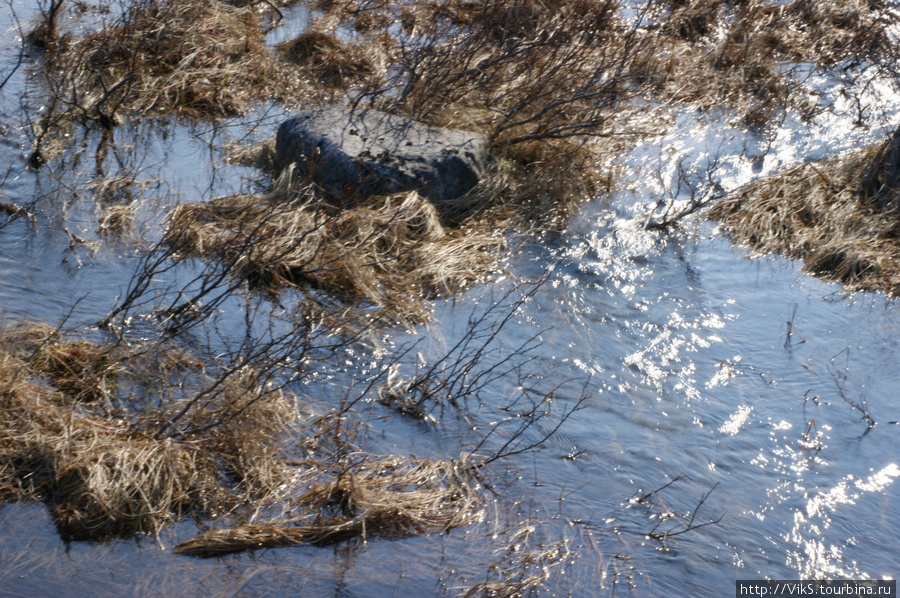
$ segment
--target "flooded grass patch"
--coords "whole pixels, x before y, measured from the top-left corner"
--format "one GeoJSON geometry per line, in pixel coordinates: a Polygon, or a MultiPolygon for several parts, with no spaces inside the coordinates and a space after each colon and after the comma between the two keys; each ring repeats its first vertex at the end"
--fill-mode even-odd
{"type": "MultiPolygon", "coordinates": [[[[212,557],[240,551],[311,544],[325,546],[356,538],[363,539],[379,537],[395,539],[425,533],[443,533],[472,521],[477,517],[480,500],[478,490],[479,486],[465,466],[453,461],[434,461],[350,454],[329,467],[329,479],[307,483],[307,491],[291,500],[292,517],[288,519],[206,532],[175,547],[175,553],[199,557],[212,557]]],[[[317,480],[323,471],[312,467],[310,471],[317,480]]]]}
{"type": "Polygon", "coordinates": [[[890,29],[897,19],[885,3],[849,1],[827,3],[799,0],[783,4],[764,1],[732,2],[721,0],[694,0],[686,2],[662,2],[654,5],[659,48],[646,65],[648,81],[665,97],[693,103],[705,109],[712,109],[723,103],[737,110],[745,126],[760,129],[782,109],[793,108],[810,118],[819,111],[818,98],[804,87],[801,65],[811,65],[820,70],[861,65],[891,71],[896,61],[890,29]]]}
{"type": "Polygon", "coordinates": [[[95,9],[105,16],[98,26],[82,26],[74,16],[74,23],[61,33],[46,14],[34,30],[41,33],[41,51],[36,60],[35,76],[46,99],[42,116],[32,121],[33,147],[29,164],[37,168],[65,150],[74,122],[109,130],[128,119],[172,116],[191,119],[212,119],[245,114],[263,101],[274,100],[290,105],[330,95],[298,65],[282,59],[265,43],[257,11],[251,6],[240,7],[228,3],[193,0],[139,0],[113,10],[103,4],[95,9]]]}
{"type": "Polygon", "coordinates": [[[49,110],[35,125],[32,164],[37,166],[57,152],[70,121],[77,118],[109,128],[126,115],[163,115],[212,118],[244,113],[264,99],[306,107],[348,103],[405,114],[431,125],[461,128],[488,135],[495,159],[513,173],[499,199],[531,224],[562,226],[586,197],[594,197],[612,187],[611,161],[659,130],[647,105],[657,100],[690,104],[702,110],[729,108],[743,125],[762,132],[783,110],[796,109],[809,119],[823,109],[814,93],[804,87],[803,68],[824,70],[855,65],[889,71],[895,62],[889,30],[897,18],[883,4],[847,1],[835,5],[796,0],[786,4],[713,0],[650,3],[638,20],[622,17],[619,2],[454,2],[405,5],[386,2],[324,3],[307,31],[273,49],[265,46],[259,10],[251,6],[181,0],[147,0],[130,5],[95,32],[58,33],[49,13],[34,31],[42,31],[43,75],[49,110]]]}
{"type": "MultiPolygon", "coordinates": [[[[896,199],[878,204],[878,191],[867,179],[879,155],[879,148],[868,148],[818,163],[803,164],[787,171],[750,184],[730,199],[714,205],[709,212],[710,217],[718,219],[735,239],[761,252],[774,252],[803,261],[806,270],[818,276],[842,282],[851,290],[873,290],[895,295],[900,291],[900,229],[896,199]]],[[[895,198],[897,190],[887,190],[887,194],[895,198]]]]}
{"type": "MultiPolygon", "coordinates": [[[[372,198],[355,207],[339,209],[316,197],[312,189],[287,181],[267,196],[240,195],[218,198],[210,202],[180,205],[173,213],[163,242],[180,258],[198,256],[228,264],[232,274],[256,287],[274,288],[283,285],[306,285],[343,296],[349,303],[363,299],[377,305],[387,319],[412,323],[427,319],[426,301],[455,294],[496,269],[502,240],[486,228],[474,226],[445,229],[434,206],[415,192],[372,198]]],[[[292,179],[290,171],[283,178],[292,179]]]]}
{"type": "Polygon", "coordinates": [[[254,11],[222,3],[201,2],[194,0],[136,2],[126,7],[121,16],[92,33],[61,35],[43,58],[51,91],[64,96],[66,103],[83,116],[109,128],[121,114],[159,114],[173,111],[186,116],[222,116],[243,113],[255,102],[271,97],[289,99],[288,94],[300,94],[304,86],[294,78],[288,65],[281,63],[264,43],[254,11]]]}
{"type": "MultiPolygon", "coordinates": [[[[191,515],[217,527],[177,546],[178,554],[208,557],[249,550],[308,544],[322,546],[348,541],[439,534],[479,520],[484,506],[483,479],[491,462],[540,446],[575,410],[558,413],[559,421],[535,441],[525,433],[550,418],[552,394],[526,408],[526,396],[512,399],[521,412],[513,423],[493,423],[473,453],[457,459],[426,459],[361,452],[355,445],[363,421],[351,409],[369,390],[320,416],[309,413],[298,397],[286,392],[246,361],[229,368],[170,342],[131,344],[91,341],[43,324],[7,324],[0,339],[0,432],[0,495],[6,501],[44,501],[61,535],[66,540],[100,540],[149,534],[156,536],[169,524],[191,515]],[[505,429],[498,449],[486,442],[501,428],[505,429]]],[[[506,371],[517,358],[524,359],[525,346],[511,356],[497,357],[489,346],[502,322],[475,320],[467,342],[436,364],[474,374],[476,380],[497,375],[495,369],[506,371]],[[483,365],[481,357],[501,359],[496,365],[483,365]]],[[[461,409],[467,392],[451,369],[440,399],[461,409]]]]}
{"type": "Polygon", "coordinates": [[[205,404],[206,409],[191,411],[191,433],[175,436],[163,433],[163,425],[192,401],[184,386],[186,378],[198,384],[204,378],[200,363],[177,352],[164,352],[63,338],[53,327],[26,325],[6,326],[0,343],[0,379],[4,404],[0,417],[3,441],[0,445],[0,488],[6,500],[43,500],[49,505],[61,535],[69,539],[99,539],[158,533],[163,526],[190,512],[214,516],[251,502],[266,503],[291,477],[283,461],[281,437],[298,420],[290,400],[280,393],[259,393],[239,380],[231,381],[205,404]]]}
{"type": "MultiPolygon", "coordinates": [[[[506,233],[531,228],[564,230],[578,206],[615,187],[610,164],[678,118],[693,108],[726,111],[756,133],[767,133],[781,109],[820,110],[795,75],[868,60],[878,69],[890,62],[881,49],[893,47],[877,4],[675,2],[655,4],[634,24],[618,2],[556,2],[318,3],[308,31],[274,49],[264,46],[258,20],[276,4],[173,1],[139,2],[101,28],[71,34],[40,32],[48,112],[36,125],[35,165],[67,147],[64,137],[85,123],[84,138],[103,135],[91,175],[87,149],[41,173],[60,190],[41,206],[63,216],[74,289],[94,283],[90,261],[74,260],[85,230],[98,229],[97,251],[140,233],[133,279],[102,279],[104,287],[128,287],[89,338],[36,327],[22,328],[1,338],[0,488],[7,500],[44,500],[65,538],[94,540],[154,533],[173,522],[194,516],[199,535],[178,545],[179,554],[208,557],[263,548],[344,544],[347,555],[367,541],[437,534],[481,520],[487,506],[500,510],[542,492],[517,483],[483,492],[488,464],[497,459],[524,480],[522,454],[548,447],[534,462],[534,487],[557,483],[556,470],[584,452],[579,446],[543,446],[580,402],[568,393],[545,392],[539,378],[564,366],[514,365],[533,348],[565,356],[552,327],[572,326],[572,348],[588,325],[615,322],[617,308],[598,302],[595,320],[576,314],[560,325],[593,264],[568,271],[538,311],[520,310],[524,302],[492,315],[525,331],[501,336],[498,325],[455,335],[465,318],[436,299],[456,296],[500,269],[506,233]],[[265,172],[249,181],[215,165],[224,139],[262,137],[283,109],[306,97],[311,105],[351,102],[487,135],[493,169],[472,193],[436,207],[417,193],[325,199],[287,170],[266,191],[254,194],[279,176],[271,141],[235,148],[229,159],[265,172]],[[196,130],[163,136],[159,155],[118,121],[169,116],[174,128],[203,118],[196,130]],[[420,347],[394,345],[396,326],[429,322],[433,309],[450,320],[419,335],[420,347]],[[159,163],[180,172],[136,178],[163,154],[159,163]],[[224,119],[258,107],[259,121],[224,119]],[[428,350],[446,341],[456,348],[443,357],[428,350]],[[489,456],[452,457],[475,445],[489,456]],[[134,149],[132,163],[113,153],[127,144],[134,149]],[[160,180],[160,198],[148,202],[146,189],[160,180]],[[318,419],[305,412],[307,400],[328,414],[318,419]],[[364,452],[389,453],[422,441],[399,457],[364,452]],[[484,349],[493,338],[504,339],[497,351],[484,349]],[[199,170],[193,157],[208,150],[199,170]],[[363,418],[355,428],[339,419],[363,418]],[[184,188],[206,191],[177,197],[184,188]],[[409,455],[427,449],[429,460],[409,455]]],[[[897,275],[880,269],[875,287],[864,281],[896,237],[885,201],[854,169],[866,165],[864,158],[805,166],[744,189],[740,204],[722,203],[723,221],[747,219],[748,235],[812,254],[813,271],[833,270],[855,288],[887,288],[897,275]]],[[[572,564],[587,548],[539,537],[528,506],[523,518],[488,542],[499,551],[483,570],[465,565],[460,595],[511,596],[557,592],[554,577],[573,576],[572,564]]],[[[661,272],[645,248],[599,256],[628,269],[629,281],[602,273],[592,279],[588,301],[626,287],[642,310],[638,280],[661,272]]],[[[611,397],[629,386],[610,382],[619,354],[598,352],[605,341],[592,338],[587,366],[611,397]]],[[[517,266],[532,273],[574,237],[562,237],[544,248],[537,241],[517,266]]],[[[440,550],[466,541],[427,539],[414,546],[440,550]]],[[[452,572],[416,562],[417,575],[453,576],[452,572]]],[[[0,208],[9,218],[32,214],[5,202],[0,208]]],[[[494,306],[495,296],[477,290],[467,297],[494,306]]],[[[594,228],[615,238],[603,215],[594,228]]],[[[604,558],[590,555],[595,580],[604,558]]],[[[615,247],[635,243],[622,234],[615,247]]]]}

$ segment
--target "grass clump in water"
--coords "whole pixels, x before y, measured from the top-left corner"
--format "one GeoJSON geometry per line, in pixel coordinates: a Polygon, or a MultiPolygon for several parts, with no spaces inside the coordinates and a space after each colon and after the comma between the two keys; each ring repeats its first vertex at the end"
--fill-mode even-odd
{"type": "Polygon", "coordinates": [[[156,114],[175,113],[187,116],[217,117],[244,113],[256,102],[269,98],[293,102],[311,91],[288,62],[280,61],[265,43],[252,7],[236,7],[227,3],[196,0],[142,0],[128,5],[118,18],[89,33],[60,35],[44,54],[46,84],[54,97],[59,111],[93,120],[107,128],[113,126],[121,114],[156,114]]]}
{"type": "Polygon", "coordinates": [[[375,456],[351,451],[341,432],[332,429],[333,417],[301,419],[296,402],[280,391],[260,391],[252,372],[241,372],[229,378],[221,377],[198,389],[185,389],[192,379],[199,386],[204,367],[179,351],[170,354],[65,339],[48,325],[7,326],[0,337],[0,494],[3,500],[43,500],[48,504],[61,536],[69,540],[90,540],[158,533],[164,526],[188,514],[214,519],[231,514],[230,523],[250,521],[230,529],[207,532],[178,546],[175,552],[193,556],[213,556],[257,548],[305,544],[328,545],[355,538],[391,537],[444,532],[470,522],[477,514],[479,487],[468,468],[455,461],[375,456]],[[87,401],[82,388],[110,363],[117,363],[118,385],[101,403],[87,401]],[[69,364],[75,347],[79,348],[79,365],[92,360],[96,365],[71,375],[84,378],[81,384],[58,384],[59,363],[69,364]],[[255,517],[277,511],[290,516],[255,524],[255,517]]]}
{"type": "Polygon", "coordinates": [[[292,175],[288,169],[275,191],[266,196],[238,195],[219,198],[207,203],[184,204],[173,212],[164,241],[178,257],[196,256],[218,260],[229,268],[234,276],[248,280],[255,286],[305,285],[338,294],[351,302],[363,299],[380,307],[381,313],[391,319],[409,322],[427,319],[424,301],[454,294],[497,268],[497,253],[503,241],[483,227],[445,228],[434,206],[415,192],[372,198],[354,207],[339,209],[317,198],[310,188],[298,188],[290,182],[292,175]]]}
{"type": "Polygon", "coordinates": [[[719,220],[738,242],[745,243],[762,252],[777,252],[789,257],[804,260],[804,269],[818,276],[843,282],[852,290],[874,290],[893,295],[900,293],[900,215],[897,189],[874,189],[871,183],[871,173],[884,149],[870,148],[815,164],[805,164],[749,185],[731,198],[713,206],[708,215],[719,220]]]}
{"type": "Polygon", "coordinates": [[[159,532],[162,527],[188,513],[214,516],[250,503],[263,504],[274,499],[291,477],[282,457],[282,436],[296,418],[293,404],[282,393],[261,393],[244,379],[221,382],[218,392],[206,395],[202,409],[189,410],[190,426],[177,435],[167,434],[164,424],[197,401],[183,386],[185,379],[203,380],[198,364],[175,353],[157,352],[152,359],[143,350],[62,338],[54,328],[38,325],[7,326],[0,337],[0,439],[0,495],[6,500],[45,500],[64,539],[87,540],[159,532]],[[166,377],[181,369],[179,379],[166,377]],[[143,389],[141,401],[134,396],[143,389]],[[96,396],[102,387],[103,401],[96,396]]]}
{"type": "Polygon", "coordinates": [[[397,538],[427,533],[443,533],[472,521],[477,514],[477,484],[473,485],[470,474],[456,462],[424,460],[349,454],[325,472],[314,468],[307,473],[316,481],[308,482],[308,490],[292,500],[292,509],[301,513],[290,519],[209,531],[176,546],[175,553],[199,557],[213,557],[240,551],[308,544],[325,546],[356,538],[364,540],[373,537],[397,538]],[[320,477],[324,472],[328,479],[321,481],[320,477]]]}
{"type": "Polygon", "coordinates": [[[897,20],[885,3],[853,0],[826,3],[807,0],[777,3],[760,0],[737,2],[726,0],[661,1],[653,6],[658,51],[644,56],[643,68],[650,88],[663,97],[695,104],[704,109],[713,109],[724,104],[738,110],[745,125],[761,129],[782,108],[798,108],[805,116],[814,116],[819,109],[815,96],[804,88],[802,78],[810,66],[822,70],[851,65],[866,65],[891,72],[895,66],[896,56],[889,29],[897,20]]]}

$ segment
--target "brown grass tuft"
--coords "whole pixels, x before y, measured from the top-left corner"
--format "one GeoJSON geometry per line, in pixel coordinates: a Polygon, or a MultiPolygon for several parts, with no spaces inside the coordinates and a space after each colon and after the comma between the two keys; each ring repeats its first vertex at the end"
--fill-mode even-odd
{"type": "Polygon", "coordinates": [[[720,220],[737,241],[748,244],[762,252],[777,252],[789,257],[803,260],[805,269],[818,276],[843,282],[852,290],[874,290],[896,295],[900,292],[900,216],[894,207],[880,208],[866,187],[864,177],[877,153],[870,148],[816,164],[805,164],[749,185],[732,198],[716,205],[709,212],[710,217],[720,220]]]}
{"type": "Polygon", "coordinates": [[[2,341],[17,358],[23,360],[31,370],[45,376],[55,388],[74,402],[93,402],[109,398],[110,390],[122,368],[115,348],[80,340],[63,340],[56,329],[43,325],[16,326],[4,332],[2,341]]]}
{"type": "Polygon", "coordinates": [[[293,404],[280,393],[261,393],[247,377],[221,382],[217,391],[204,397],[184,385],[187,372],[198,386],[204,380],[194,362],[175,353],[153,352],[62,338],[53,328],[37,325],[21,325],[5,329],[0,340],[0,495],[5,500],[44,500],[49,504],[61,535],[71,539],[90,539],[158,532],[163,526],[189,512],[211,515],[252,502],[264,504],[280,494],[292,476],[282,457],[283,438],[297,417],[293,404]],[[198,407],[188,412],[189,425],[179,437],[159,433],[161,423],[169,421],[186,406],[198,407]],[[98,381],[104,381],[102,402],[95,401],[98,381]]]}
{"type": "Polygon", "coordinates": [[[118,19],[91,33],[68,37],[67,42],[43,55],[49,87],[57,94],[64,95],[73,117],[86,117],[109,129],[123,113],[176,113],[188,116],[222,116],[243,113],[259,100],[270,98],[291,102],[315,92],[290,64],[279,60],[265,44],[252,7],[237,7],[226,3],[195,0],[140,0],[127,7],[118,19]]]}
{"type": "Polygon", "coordinates": [[[350,300],[365,299],[382,307],[383,313],[393,318],[416,321],[426,318],[423,301],[453,294],[497,267],[496,254],[502,241],[488,231],[474,227],[451,230],[444,228],[434,206],[414,192],[375,198],[362,205],[341,210],[315,199],[307,188],[290,193],[277,191],[265,197],[240,195],[219,198],[207,203],[182,205],[172,214],[164,242],[182,257],[193,255],[220,260],[231,267],[233,274],[259,286],[306,285],[342,295],[350,300]]]}
{"type": "Polygon", "coordinates": [[[156,534],[167,524],[189,513],[214,518],[244,508],[251,524],[206,533],[180,545],[175,552],[196,556],[211,556],[255,548],[302,544],[327,545],[358,537],[401,537],[414,534],[441,533],[469,522],[476,516],[478,486],[466,468],[457,462],[381,457],[351,452],[329,418],[310,418],[301,429],[297,404],[281,391],[262,391],[256,373],[246,368],[203,385],[205,366],[182,351],[136,350],[64,339],[54,328],[38,325],[7,326],[0,338],[0,500],[43,500],[48,503],[60,533],[67,539],[90,540],[147,533],[156,534]],[[94,372],[66,372],[65,385],[59,382],[60,363],[69,364],[76,349],[81,364],[89,353],[98,363],[116,362],[120,370],[117,387],[106,407],[81,401],[83,383],[72,388],[68,376],[94,378],[94,372]],[[291,513],[288,520],[256,524],[253,518],[274,509],[291,513]],[[286,450],[291,441],[307,461],[287,461],[286,450]]]}
{"type": "Polygon", "coordinates": [[[655,33],[658,52],[643,55],[637,63],[657,92],[676,100],[691,102],[708,109],[724,104],[737,109],[745,123],[751,127],[763,125],[781,108],[795,107],[805,114],[814,114],[816,102],[800,89],[799,83],[792,78],[791,72],[798,63],[828,69],[843,63],[866,63],[891,67],[896,59],[888,29],[896,19],[879,0],[842,0],[838,2],[817,2],[813,0],[797,0],[784,4],[757,0],[734,2],[723,0],[674,0],[657,4],[658,27],[655,33]]]}
{"type": "Polygon", "coordinates": [[[504,187],[500,189],[492,203],[496,210],[507,214],[518,228],[533,226],[558,229],[565,227],[579,206],[588,198],[593,198],[610,190],[613,184],[613,174],[601,166],[602,161],[613,150],[608,140],[601,143],[575,139],[535,140],[498,148],[498,152],[509,164],[499,164],[492,176],[499,176],[504,187]]]}
{"type": "Polygon", "coordinates": [[[354,81],[359,82],[374,72],[374,65],[361,49],[339,40],[334,36],[318,31],[307,31],[296,38],[278,45],[278,49],[285,59],[300,65],[312,76],[325,85],[342,88],[354,81]]]}
{"type": "Polygon", "coordinates": [[[25,364],[8,354],[0,354],[0,395],[3,401],[0,424],[0,494],[7,500],[46,500],[50,505],[61,534],[70,539],[87,539],[157,532],[166,523],[188,510],[215,499],[217,487],[215,464],[205,459],[201,451],[189,445],[167,441],[157,441],[132,431],[127,422],[91,415],[75,409],[55,390],[28,376],[25,364]]]}
{"type": "Polygon", "coordinates": [[[356,538],[384,537],[396,538],[425,533],[443,533],[470,522],[476,515],[477,498],[476,488],[466,470],[453,461],[435,461],[350,455],[346,458],[353,463],[332,473],[331,480],[311,484],[306,492],[293,500],[294,508],[304,513],[290,520],[209,531],[178,545],[173,552],[196,557],[214,557],[238,551],[309,544],[324,546],[356,538]]]}

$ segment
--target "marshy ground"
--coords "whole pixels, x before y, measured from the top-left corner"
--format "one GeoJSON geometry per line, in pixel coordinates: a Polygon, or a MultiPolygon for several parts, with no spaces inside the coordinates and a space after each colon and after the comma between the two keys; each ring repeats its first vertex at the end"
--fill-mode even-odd
{"type": "MultiPolygon", "coordinates": [[[[500,2],[322,2],[308,5],[308,26],[291,40],[269,45],[266,37],[296,4],[146,0],[115,4],[48,1],[20,23],[19,75],[29,142],[21,162],[56,183],[32,198],[0,199],[5,226],[49,216],[79,264],[110,248],[129,256],[130,273],[118,294],[92,322],[77,321],[62,310],[53,324],[7,321],[0,337],[0,495],[7,501],[44,501],[62,538],[79,541],[150,536],[160,542],[165,529],[194,517],[198,533],[173,547],[177,554],[208,557],[264,548],[347,545],[419,536],[432,539],[457,528],[494,525],[496,560],[452,583],[439,572],[444,591],[466,596],[522,596],[552,589],[575,557],[568,538],[546,538],[515,497],[504,494],[503,469],[551,442],[585,401],[569,380],[533,380],[526,368],[538,346],[538,333],[497,350],[498,337],[545,281],[502,283],[509,256],[535,240],[560,238],[582,205],[620,189],[625,153],[658,137],[672,111],[726,114],[729,121],[763,139],[790,117],[809,123],[830,105],[807,80],[823,72],[896,81],[898,13],[884,2],[664,1],[625,6],[616,1],[500,2]],[[354,199],[341,207],[321,196],[308,174],[273,160],[271,135],[217,149],[215,160],[253,166],[237,193],[173,194],[141,155],[140,126],[186,126],[212,130],[269,106],[285,110],[336,103],[370,107],[488,136],[493,162],[488,176],[448,215],[414,192],[354,199]],[[435,304],[479,285],[499,288],[502,296],[469,320],[458,340],[430,359],[383,341],[387,333],[432,322],[435,304]],[[374,405],[380,415],[427,428],[451,419],[465,431],[424,456],[369,452],[374,405]],[[327,401],[305,396],[305,386],[360,352],[374,356],[360,382],[339,387],[327,401]],[[503,385],[505,419],[476,423],[482,391],[503,385]],[[71,197],[88,197],[92,235],[69,229],[71,197]],[[500,527],[498,510],[517,515],[500,527]]],[[[870,182],[884,151],[875,146],[815,163],[803,164],[735,188],[690,180],[641,218],[648,230],[675,231],[698,213],[720,220],[736,241],[803,260],[811,274],[845,282],[847,289],[897,293],[899,261],[897,203],[870,182]]],[[[659,519],[645,537],[660,542],[719,522],[700,510],[712,489],[696,490],[691,505],[675,514],[653,490],[635,503],[659,519]]],[[[630,584],[627,556],[615,555],[605,567],[630,584]]],[[[859,100],[858,121],[870,118],[859,100]]]]}

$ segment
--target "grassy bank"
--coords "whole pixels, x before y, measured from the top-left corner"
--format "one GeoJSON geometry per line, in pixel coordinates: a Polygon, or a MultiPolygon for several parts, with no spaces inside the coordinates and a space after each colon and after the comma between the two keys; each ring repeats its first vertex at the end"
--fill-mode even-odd
{"type": "Polygon", "coordinates": [[[739,242],[747,244],[760,253],[775,252],[802,261],[806,271],[821,277],[842,282],[849,290],[870,290],[895,295],[900,291],[900,230],[895,189],[880,190],[872,184],[872,175],[883,168],[877,158],[891,144],[889,139],[881,146],[847,153],[839,157],[814,164],[804,164],[747,186],[733,197],[713,206],[709,213],[710,217],[720,220],[728,232],[739,242]]]}

